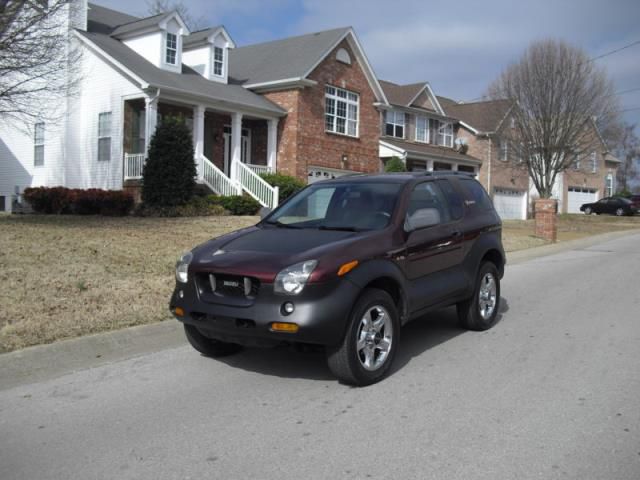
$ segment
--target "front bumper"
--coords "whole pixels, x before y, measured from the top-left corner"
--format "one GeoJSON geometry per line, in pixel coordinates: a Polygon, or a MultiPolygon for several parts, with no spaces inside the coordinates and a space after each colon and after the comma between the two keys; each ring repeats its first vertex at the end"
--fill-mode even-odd
{"type": "Polygon", "coordinates": [[[360,288],[346,279],[340,279],[333,282],[320,284],[307,284],[300,295],[294,296],[274,294],[272,284],[263,284],[256,298],[249,301],[235,302],[222,299],[217,303],[202,300],[193,279],[186,284],[177,283],[170,301],[170,308],[176,319],[184,323],[195,326],[207,336],[226,342],[258,346],[273,346],[285,343],[306,343],[324,345],[336,345],[342,340],[351,310],[360,292],[360,288]],[[286,322],[298,324],[299,328],[296,333],[273,332],[270,327],[273,322],[286,322]],[[283,313],[282,306],[286,302],[292,302],[295,308],[294,312],[288,315],[283,313]],[[175,314],[176,308],[181,308],[185,315],[179,316],[175,314]]]}

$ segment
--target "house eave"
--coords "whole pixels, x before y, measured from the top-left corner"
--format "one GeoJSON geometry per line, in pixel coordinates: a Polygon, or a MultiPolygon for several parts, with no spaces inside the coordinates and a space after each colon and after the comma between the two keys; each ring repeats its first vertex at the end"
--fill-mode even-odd
{"type": "Polygon", "coordinates": [[[266,82],[243,85],[244,88],[261,92],[276,90],[311,87],[317,85],[316,81],[300,77],[290,78],[266,82]]]}

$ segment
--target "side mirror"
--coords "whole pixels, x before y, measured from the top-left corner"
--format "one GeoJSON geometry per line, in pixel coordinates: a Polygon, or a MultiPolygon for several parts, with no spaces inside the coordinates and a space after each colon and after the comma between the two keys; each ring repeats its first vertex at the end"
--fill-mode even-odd
{"type": "Polygon", "coordinates": [[[425,208],[417,210],[411,215],[406,217],[405,224],[405,231],[410,232],[419,229],[436,225],[441,222],[440,213],[436,208],[425,208]]]}
{"type": "Polygon", "coordinates": [[[260,218],[263,219],[269,215],[272,211],[272,209],[267,207],[262,207],[259,212],[260,218]]]}

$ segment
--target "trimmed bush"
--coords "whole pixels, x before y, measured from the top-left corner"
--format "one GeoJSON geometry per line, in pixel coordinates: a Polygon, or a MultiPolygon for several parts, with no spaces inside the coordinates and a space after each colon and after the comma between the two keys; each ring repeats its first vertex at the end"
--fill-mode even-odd
{"type": "Polygon", "coordinates": [[[245,216],[257,214],[261,207],[260,203],[251,197],[247,196],[222,196],[210,195],[206,197],[206,201],[213,205],[218,205],[222,207],[232,215],[245,216]]]}
{"type": "Polygon", "coordinates": [[[394,156],[387,161],[385,165],[385,172],[389,173],[398,172],[406,172],[406,167],[404,163],[401,158],[394,156]]]}
{"type": "Polygon", "coordinates": [[[151,138],[148,156],[143,172],[142,200],[147,206],[156,207],[163,207],[183,205],[187,204],[193,196],[195,186],[196,168],[194,160],[194,152],[191,132],[182,120],[174,118],[166,118],[151,138]]]}
{"type": "Polygon", "coordinates": [[[272,186],[276,186],[279,187],[279,202],[281,203],[306,186],[304,182],[295,177],[276,173],[269,173],[259,175],[272,186]]]}
{"type": "Polygon", "coordinates": [[[128,192],[96,189],[83,190],[79,189],[70,189],[62,187],[39,187],[25,189],[24,194],[25,199],[36,213],[47,214],[66,214],[124,216],[130,212],[134,203],[133,197],[128,192]]]}

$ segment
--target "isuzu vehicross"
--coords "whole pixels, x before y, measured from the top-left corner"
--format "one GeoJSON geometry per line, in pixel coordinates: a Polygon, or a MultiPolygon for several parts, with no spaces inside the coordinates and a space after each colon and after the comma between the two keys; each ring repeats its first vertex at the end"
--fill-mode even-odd
{"type": "Polygon", "coordinates": [[[472,330],[486,330],[496,323],[505,258],[501,237],[501,221],[483,187],[474,178],[462,173],[424,173],[357,175],[316,183],[303,189],[255,225],[205,242],[182,256],[176,266],[176,287],[170,301],[171,312],[184,324],[187,339],[196,350],[211,357],[233,354],[243,346],[274,346],[282,343],[324,345],[330,370],[343,382],[364,386],[380,380],[387,373],[400,346],[401,325],[434,309],[456,305],[461,324],[472,330]]]}

